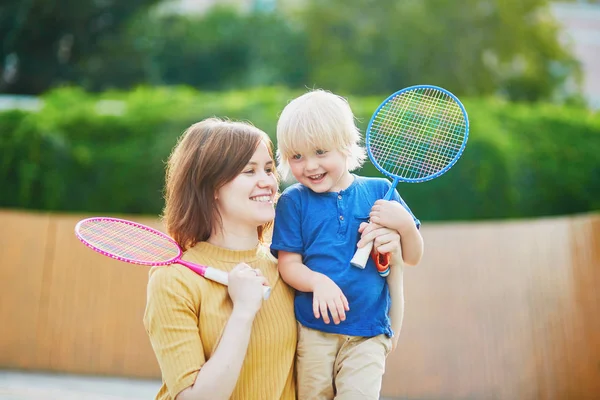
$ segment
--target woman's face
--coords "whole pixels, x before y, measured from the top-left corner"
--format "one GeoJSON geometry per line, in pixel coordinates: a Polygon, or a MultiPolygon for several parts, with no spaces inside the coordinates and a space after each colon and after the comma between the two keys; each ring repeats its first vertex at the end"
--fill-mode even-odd
{"type": "Polygon", "coordinates": [[[274,174],[275,166],[265,143],[261,143],[248,163],[237,177],[219,189],[216,194],[218,207],[222,218],[223,227],[226,231],[232,229],[240,233],[251,230],[256,231],[257,227],[273,220],[275,215],[273,202],[277,189],[277,182],[274,174]]]}

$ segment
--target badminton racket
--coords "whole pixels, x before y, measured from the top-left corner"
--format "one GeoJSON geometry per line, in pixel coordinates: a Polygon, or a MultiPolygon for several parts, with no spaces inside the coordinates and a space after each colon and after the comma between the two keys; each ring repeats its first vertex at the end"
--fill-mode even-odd
{"type": "MultiPolygon", "coordinates": [[[[75,232],[78,239],[89,248],[105,256],[121,261],[139,265],[156,266],[176,264],[183,265],[201,276],[224,285],[228,285],[228,274],[222,270],[182,260],[182,250],[172,238],[162,232],[141,224],[126,220],[106,217],[94,217],[79,221],[76,225],[75,232]]],[[[271,289],[265,285],[263,296],[264,300],[269,297],[271,289]]]]}
{"type": "MultiPolygon", "coordinates": [[[[368,157],[378,170],[393,181],[391,186],[383,200],[391,200],[398,182],[416,183],[424,182],[438,177],[445,173],[456,163],[463,153],[468,139],[469,125],[467,112],[458,98],[444,88],[428,85],[410,86],[394,93],[381,103],[372,116],[366,130],[366,146],[368,157]]],[[[373,241],[357,250],[351,261],[352,266],[364,269],[372,249],[373,241]]],[[[389,273],[389,268],[379,272],[383,277],[389,273]]],[[[409,209],[401,196],[400,201],[405,208],[409,209]]]]}

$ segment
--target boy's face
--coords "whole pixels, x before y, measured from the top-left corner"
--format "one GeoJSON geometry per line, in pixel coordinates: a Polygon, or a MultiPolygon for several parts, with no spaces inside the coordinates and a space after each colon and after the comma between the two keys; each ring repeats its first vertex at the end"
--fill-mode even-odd
{"type": "Polygon", "coordinates": [[[353,180],[352,176],[347,169],[347,156],[338,150],[327,151],[323,150],[316,150],[308,154],[296,154],[289,159],[290,170],[297,181],[317,193],[332,192],[338,192],[349,187],[353,180]]]}

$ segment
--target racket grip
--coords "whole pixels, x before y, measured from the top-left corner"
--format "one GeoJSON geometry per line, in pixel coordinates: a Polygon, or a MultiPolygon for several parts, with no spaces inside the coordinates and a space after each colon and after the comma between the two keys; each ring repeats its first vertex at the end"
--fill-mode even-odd
{"type": "MultiPolygon", "coordinates": [[[[203,276],[206,278],[226,286],[228,285],[228,275],[226,272],[211,267],[207,267],[205,271],[203,276]]],[[[266,300],[270,297],[271,292],[271,288],[267,286],[263,286],[263,299],[266,300]]]]}
{"type": "Polygon", "coordinates": [[[364,269],[370,256],[371,251],[373,247],[373,243],[372,241],[367,244],[361,248],[358,248],[354,256],[350,262],[352,266],[362,269],[364,269]]]}

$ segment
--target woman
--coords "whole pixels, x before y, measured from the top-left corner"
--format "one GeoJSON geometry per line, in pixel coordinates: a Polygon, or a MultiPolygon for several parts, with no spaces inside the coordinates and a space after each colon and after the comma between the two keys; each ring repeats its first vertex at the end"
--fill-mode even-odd
{"type": "MultiPolygon", "coordinates": [[[[294,362],[297,329],[293,307],[293,290],[278,277],[277,262],[263,243],[263,235],[273,222],[277,183],[271,141],[265,133],[248,124],[211,118],[193,125],[183,134],[169,158],[167,168],[164,219],[168,232],[184,250],[184,260],[217,268],[229,272],[229,287],[204,279],[182,265],[155,267],[150,271],[144,324],[161,369],[163,383],[156,399],[188,400],[193,399],[295,399],[294,362]],[[271,286],[272,291],[268,300],[262,301],[263,285],[271,286]]],[[[363,240],[368,241],[377,237],[375,247],[394,241],[399,250],[399,235],[390,235],[389,230],[363,231],[363,240]]]]}
{"type": "Polygon", "coordinates": [[[150,274],[144,323],[163,374],[163,384],[156,399],[295,399],[294,358],[296,346],[296,326],[293,309],[293,291],[277,276],[276,261],[262,243],[263,234],[274,218],[273,202],[278,189],[270,140],[264,132],[247,124],[208,119],[188,128],[171,154],[167,168],[164,219],[168,232],[185,251],[184,260],[214,267],[229,272],[229,286],[225,287],[201,277],[185,267],[178,265],[152,268],[150,274]],[[262,303],[263,284],[272,287],[270,298],[262,303]]]}

